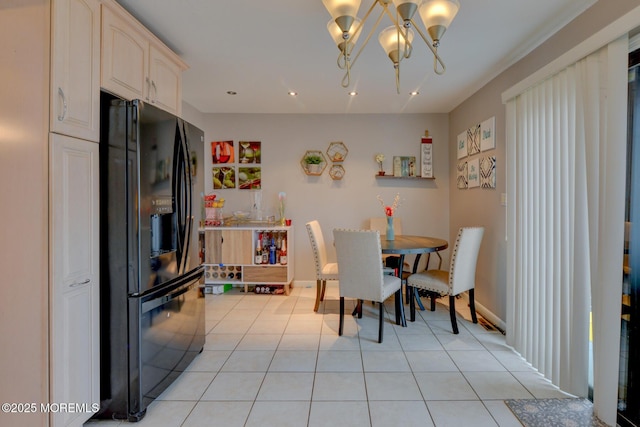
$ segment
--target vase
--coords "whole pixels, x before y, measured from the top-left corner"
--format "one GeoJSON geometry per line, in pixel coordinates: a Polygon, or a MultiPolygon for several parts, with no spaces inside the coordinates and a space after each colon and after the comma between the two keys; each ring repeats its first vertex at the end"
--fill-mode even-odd
{"type": "Polygon", "coordinates": [[[386,234],[386,240],[394,240],[395,238],[394,233],[393,216],[387,216],[386,219],[387,219],[386,234]]]}

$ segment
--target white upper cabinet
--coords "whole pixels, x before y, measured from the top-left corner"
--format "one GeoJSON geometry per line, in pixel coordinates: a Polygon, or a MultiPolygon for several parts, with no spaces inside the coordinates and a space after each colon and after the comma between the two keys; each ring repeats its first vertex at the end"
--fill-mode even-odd
{"type": "Polygon", "coordinates": [[[171,51],[120,6],[106,1],[102,8],[102,36],[101,85],[105,90],[129,100],[138,99],[148,102],[177,115],[181,114],[181,93],[182,71],[188,67],[176,54],[171,51]]]}
{"type": "Polygon", "coordinates": [[[51,108],[50,127],[52,132],[63,134],[97,142],[99,141],[100,75],[100,4],[98,0],[53,0],[52,16],[51,108]]]}

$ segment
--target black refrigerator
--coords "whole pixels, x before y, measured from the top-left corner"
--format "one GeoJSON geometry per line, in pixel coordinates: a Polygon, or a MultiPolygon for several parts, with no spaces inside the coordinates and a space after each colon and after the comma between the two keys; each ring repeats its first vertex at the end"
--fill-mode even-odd
{"type": "Polygon", "coordinates": [[[195,166],[192,155],[203,148],[204,132],[179,118],[140,100],[124,101],[103,91],[101,98],[100,183],[101,222],[101,407],[96,417],[137,421],[144,417],[148,405],[178,377],[204,347],[204,297],[198,285],[203,272],[198,249],[198,211],[194,206],[200,194],[194,187],[195,166]]]}

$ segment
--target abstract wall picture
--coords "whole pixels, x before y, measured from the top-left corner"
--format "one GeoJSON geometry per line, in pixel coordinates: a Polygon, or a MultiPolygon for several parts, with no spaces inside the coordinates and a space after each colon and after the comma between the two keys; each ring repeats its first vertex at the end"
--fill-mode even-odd
{"type": "Polygon", "coordinates": [[[468,152],[467,147],[467,132],[463,132],[458,135],[457,140],[457,159],[461,159],[467,156],[468,152]]]}
{"type": "Polygon", "coordinates": [[[490,150],[495,148],[495,117],[491,117],[491,118],[482,122],[480,128],[480,147],[481,151],[485,151],[490,150]]]}
{"type": "Polygon", "coordinates": [[[249,167],[239,166],[238,169],[238,186],[240,190],[247,189],[261,189],[261,167],[249,167]]]}
{"type": "Polygon", "coordinates": [[[261,163],[261,142],[257,141],[239,141],[239,163],[246,164],[254,163],[259,164],[261,163]]]}
{"type": "Polygon", "coordinates": [[[480,124],[470,127],[467,131],[467,143],[468,155],[471,156],[480,152],[480,124]]]}
{"type": "Polygon", "coordinates": [[[482,188],[496,188],[496,156],[489,156],[485,157],[480,157],[480,184],[482,188]]]}
{"type": "Polygon", "coordinates": [[[212,164],[217,164],[234,163],[234,145],[233,141],[217,141],[215,142],[211,142],[212,164]]]}
{"type": "Polygon", "coordinates": [[[472,188],[479,187],[480,185],[479,159],[477,158],[467,162],[467,176],[468,188],[472,188]]]}
{"type": "Polygon", "coordinates": [[[235,188],[235,167],[213,167],[212,171],[213,189],[228,189],[235,188]]]}
{"type": "Polygon", "coordinates": [[[468,188],[467,177],[467,161],[457,162],[457,188],[460,189],[464,189],[468,188]]]}

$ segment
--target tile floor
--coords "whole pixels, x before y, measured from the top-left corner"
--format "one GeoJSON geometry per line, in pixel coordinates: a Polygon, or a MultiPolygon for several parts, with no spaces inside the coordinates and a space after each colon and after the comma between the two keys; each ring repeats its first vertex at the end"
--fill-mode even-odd
{"type": "MultiPolygon", "coordinates": [[[[403,328],[394,324],[393,299],[387,300],[384,342],[377,344],[377,309],[367,302],[362,320],[351,317],[352,301],[347,301],[344,336],[338,337],[338,288],[329,284],[325,301],[314,314],[315,287],[295,287],[290,296],[245,294],[236,289],[222,295],[206,295],[206,325],[208,333],[204,350],[184,374],[149,407],[146,416],[137,426],[281,427],[292,426],[368,426],[377,427],[400,426],[521,426],[503,402],[504,399],[566,397],[535,371],[508,347],[502,334],[489,331],[464,319],[469,309],[463,304],[458,304],[460,335],[451,334],[448,307],[439,303],[435,312],[418,311],[416,321],[403,328]]],[[[112,421],[90,421],[85,426],[96,427],[120,426],[128,424],[112,421]]]]}

